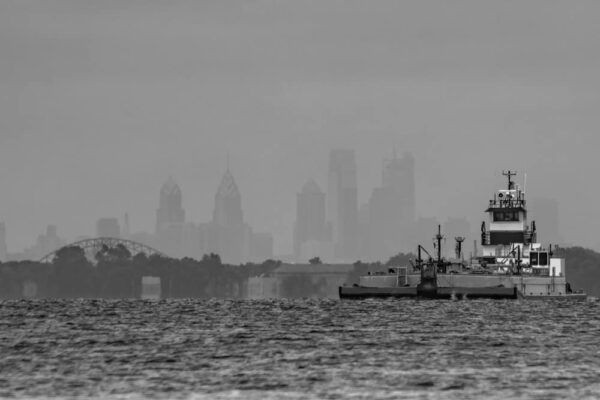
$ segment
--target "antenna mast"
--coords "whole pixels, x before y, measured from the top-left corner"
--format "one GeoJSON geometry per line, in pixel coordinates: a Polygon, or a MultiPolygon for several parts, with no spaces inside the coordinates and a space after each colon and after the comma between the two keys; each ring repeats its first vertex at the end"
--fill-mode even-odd
{"type": "Polygon", "coordinates": [[[462,257],[462,244],[465,240],[465,237],[455,237],[456,245],[456,257],[457,259],[461,259],[462,257]]]}
{"type": "Polygon", "coordinates": [[[517,175],[516,171],[513,171],[509,170],[507,171],[503,171],[503,173],[502,174],[508,178],[508,190],[513,190],[514,188],[514,182],[512,181],[512,177],[517,175]]]}
{"type": "Polygon", "coordinates": [[[441,225],[438,225],[438,232],[435,238],[437,242],[437,253],[438,265],[441,264],[441,242],[444,237],[441,233],[441,225]]]}

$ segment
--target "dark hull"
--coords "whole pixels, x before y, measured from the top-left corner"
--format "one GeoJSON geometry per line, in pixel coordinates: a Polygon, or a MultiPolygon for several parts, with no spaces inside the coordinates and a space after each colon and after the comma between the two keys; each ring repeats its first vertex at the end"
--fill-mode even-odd
{"type": "Polygon", "coordinates": [[[388,298],[422,298],[445,299],[471,299],[478,298],[501,299],[517,299],[518,295],[517,288],[491,287],[438,287],[433,290],[422,291],[415,287],[388,287],[384,288],[372,287],[339,287],[339,295],[340,299],[388,298]]]}
{"type": "Polygon", "coordinates": [[[549,299],[556,300],[581,301],[585,301],[587,299],[587,295],[583,293],[572,293],[570,294],[559,295],[547,296],[532,296],[530,295],[524,296],[520,294],[520,298],[531,300],[545,300],[549,299]]]}

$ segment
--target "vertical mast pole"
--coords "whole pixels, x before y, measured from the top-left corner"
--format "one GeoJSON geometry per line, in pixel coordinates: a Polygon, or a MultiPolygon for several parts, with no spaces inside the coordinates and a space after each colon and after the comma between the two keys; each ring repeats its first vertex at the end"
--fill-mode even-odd
{"type": "Polygon", "coordinates": [[[441,225],[438,225],[438,234],[436,235],[437,245],[437,252],[438,266],[441,262],[441,241],[443,238],[442,234],[441,233],[441,225]]]}

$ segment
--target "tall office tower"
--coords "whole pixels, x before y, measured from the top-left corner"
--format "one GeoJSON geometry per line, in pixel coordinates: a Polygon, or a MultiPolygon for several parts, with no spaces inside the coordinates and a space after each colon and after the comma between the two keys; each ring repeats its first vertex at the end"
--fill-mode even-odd
{"type": "Polygon", "coordinates": [[[162,186],[160,191],[159,206],[156,213],[157,217],[156,224],[156,233],[173,225],[182,225],[185,220],[185,211],[182,207],[182,193],[179,186],[171,176],[162,186]]]}
{"type": "Polygon", "coordinates": [[[48,225],[46,231],[46,240],[47,250],[51,251],[57,249],[62,245],[62,241],[59,237],[57,231],[57,226],[55,225],[48,225]]]}
{"type": "Polygon", "coordinates": [[[12,254],[11,257],[15,260],[34,260],[39,259],[49,254],[49,253],[57,250],[64,245],[64,241],[58,236],[56,225],[48,225],[45,233],[39,234],[34,245],[26,249],[22,253],[16,254],[12,254]]]}
{"type": "Polygon", "coordinates": [[[369,202],[369,253],[370,259],[384,262],[395,254],[412,250],[415,244],[414,232],[415,224],[415,195],[414,162],[413,156],[406,152],[402,158],[398,158],[394,152],[393,157],[384,160],[382,172],[382,186],[374,189],[369,202]]]}
{"type": "Polygon", "coordinates": [[[384,160],[382,179],[384,188],[392,188],[398,191],[404,218],[406,222],[414,222],[416,217],[415,175],[415,160],[411,153],[405,152],[402,158],[398,158],[395,151],[391,159],[384,160]]]}
{"type": "Polygon", "coordinates": [[[403,221],[402,208],[400,198],[400,193],[395,189],[391,187],[380,187],[373,190],[368,206],[369,210],[369,259],[375,261],[380,261],[385,263],[389,258],[398,253],[406,251],[409,246],[402,241],[403,221]]]}
{"type": "Polygon", "coordinates": [[[4,262],[7,261],[8,254],[7,250],[6,239],[6,229],[5,224],[4,222],[0,222],[0,262],[4,262]]]}
{"type": "Polygon", "coordinates": [[[182,206],[182,197],[181,189],[173,177],[169,177],[160,189],[159,204],[156,213],[156,246],[167,255],[171,257],[181,257],[183,249],[183,225],[185,222],[185,211],[182,206]]]}
{"type": "Polygon", "coordinates": [[[536,227],[538,231],[538,239],[546,246],[549,244],[563,244],[564,240],[560,234],[559,219],[559,204],[557,200],[551,198],[541,197],[533,197],[528,202],[529,221],[536,221],[536,227]]]}
{"type": "Polygon", "coordinates": [[[371,237],[371,233],[370,231],[371,227],[370,206],[369,202],[360,205],[358,215],[358,254],[357,259],[364,261],[375,261],[371,256],[370,245],[371,237]]]}
{"type": "Polygon", "coordinates": [[[354,261],[357,255],[358,239],[358,215],[357,192],[357,184],[355,154],[353,150],[339,149],[335,149],[330,152],[329,164],[328,195],[328,203],[327,214],[328,220],[332,223],[333,235],[333,241],[335,248],[335,255],[337,259],[347,261],[354,261]]]}
{"type": "Polygon", "coordinates": [[[244,254],[244,239],[245,229],[241,204],[241,195],[231,172],[227,170],[224,175],[215,196],[215,203],[213,215],[213,225],[216,249],[213,250],[219,254],[222,260],[227,263],[242,263],[244,254]]]}
{"type": "Polygon", "coordinates": [[[300,193],[297,193],[297,205],[296,220],[294,232],[294,254],[297,261],[306,261],[310,258],[317,256],[322,258],[324,255],[306,251],[302,251],[304,246],[304,248],[318,246],[318,244],[326,241],[326,206],[325,195],[321,190],[315,181],[311,179],[303,185],[300,193]]]}
{"type": "Polygon", "coordinates": [[[57,233],[57,225],[48,225],[46,229],[46,233],[38,236],[36,243],[33,247],[28,250],[28,259],[37,259],[42,257],[53,251],[59,249],[64,243],[59,237],[57,233]]]}
{"type": "Polygon", "coordinates": [[[120,238],[120,227],[119,222],[117,218],[100,218],[96,224],[96,237],[107,237],[120,238]]]}

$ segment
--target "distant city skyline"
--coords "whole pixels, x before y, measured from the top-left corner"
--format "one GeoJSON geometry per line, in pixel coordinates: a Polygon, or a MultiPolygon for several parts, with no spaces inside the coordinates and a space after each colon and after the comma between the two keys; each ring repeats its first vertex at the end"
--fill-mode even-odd
{"type": "MultiPolygon", "coordinates": [[[[297,210],[290,238],[280,237],[271,232],[257,233],[245,222],[242,201],[242,194],[228,165],[215,192],[212,218],[205,220],[191,220],[183,206],[185,196],[174,176],[169,176],[160,187],[153,231],[147,232],[136,230],[129,232],[129,209],[119,213],[123,218],[105,216],[98,218],[93,232],[78,232],[75,239],[66,241],[59,238],[57,224],[49,225],[46,234],[38,236],[37,243],[25,249],[8,249],[7,254],[21,259],[28,256],[38,258],[53,250],[52,245],[63,245],[74,240],[94,236],[125,237],[154,247],[170,256],[199,258],[211,252],[220,254],[224,261],[232,263],[255,262],[273,257],[306,262],[312,257],[319,257],[331,262],[351,262],[356,260],[383,261],[400,252],[411,252],[417,244],[429,246],[439,223],[448,241],[453,242],[455,236],[466,237],[465,254],[473,250],[472,241],[480,239],[477,229],[480,220],[461,215],[423,217],[418,211],[415,175],[419,167],[411,153],[406,150],[400,158],[394,149],[391,155],[381,157],[380,183],[374,186],[370,197],[359,204],[356,183],[357,167],[355,163],[356,152],[351,149],[332,149],[322,164],[327,165],[327,180],[324,176],[310,177],[296,194],[296,203],[287,205],[297,210]],[[293,247],[286,251],[274,251],[274,242],[291,240],[293,247]],[[328,193],[323,192],[317,182],[318,178],[328,182],[328,193]],[[345,253],[344,240],[350,241],[352,252],[345,253]],[[352,229],[345,228],[344,217],[349,215],[352,229]],[[121,229],[127,225],[127,234],[121,229]]],[[[540,209],[529,213],[538,220],[543,241],[556,244],[565,243],[559,235],[559,201],[538,196],[529,202],[538,205],[540,209]]],[[[0,249],[5,244],[11,233],[4,224],[0,237],[0,249]]],[[[502,185],[501,177],[495,175],[494,180],[497,187],[502,185]]],[[[452,252],[452,246],[448,244],[448,255],[452,252]]]]}
{"type": "Polygon", "coordinates": [[[560,233],[566,242],[600,248],[595,232],[600,210],[595,204],[600,190],[593,183],[593,172],[599,169],[600,91],[598,42],[600,3],[587,1],[576,7],[570,3],[535,0],[520,3],[516,12],[513,2],[443,1],[380,1],[376,6],[362,1],[300,2],[153,2],[152,8],[139,1],[84,4],[68,0],[45,1],[0,1],[0,184],[0,220],[6,223],[8,249],[11,253],[30,246],[47,225],[56,224],[61,235],[70,242],[83,232],[93,235],[97,218],[129,215],[131,232],[154,232],[157,188],[172,174],[185,194],[183,204],[189,221],[211,221],[215,189],[221,180],[229,152],[231,169],[244,196],[244,220],[257,231],[274,233],[276,254],[293,254],[294,198],[301,185],[312,176],[326,193],[329,149],[346,148],[356,152],[358,210],[381,183],[381,158],[390,156],[392,149],[411,152],[419,168],[415,171],[417,218],[466,216],[476,226],[489,193],[497,187],[497,174],[503,169],[517,169],[521,182],[527,172],[527,196],[553,198],[559,202],[560,233]]]}

